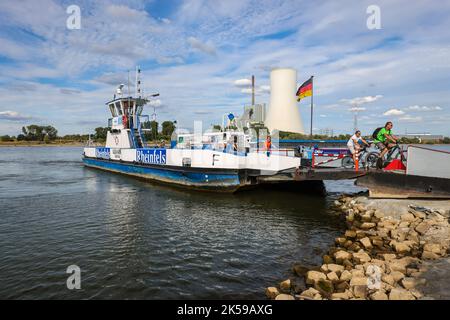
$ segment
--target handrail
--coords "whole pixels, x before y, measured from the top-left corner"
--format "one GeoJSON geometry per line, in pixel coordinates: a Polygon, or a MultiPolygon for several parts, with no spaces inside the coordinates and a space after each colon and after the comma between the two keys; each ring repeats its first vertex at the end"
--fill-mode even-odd
{"type": "Polygon", "coordinates": [[[141,125],[142,124],[138,123],[138,130],[142,143],[142,147],[147,147],[147,143],[145,139],[143,133],[142,135],[142,130],[141,125]]]}
{"type": "Polygon", "coordinates": [[[130,131],[132,139],[133,147],[135,150],[136,148],[136,144],[134,132],[134,130],[130,125],[130,131]]]}

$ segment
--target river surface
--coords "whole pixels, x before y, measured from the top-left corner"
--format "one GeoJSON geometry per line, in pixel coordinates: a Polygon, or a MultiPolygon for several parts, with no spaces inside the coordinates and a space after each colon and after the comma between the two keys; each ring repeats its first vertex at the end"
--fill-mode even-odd
{"type": "Polygon", "coordinates": [[[256,190],[233,195],[196,192],[165,187],[123,176],[83,167],[81,160],[82,149],[77,147],[8,147],[0,148],[0,299],[104,299],[108,298],[127,299],[241,299],[264,299],[264,289],[289,277],[292,263],[320,264],[322,255],[344,228],[343,222],[326,208],[339,191],[358,191],[351,181],[326,184],[331,194],[325,197],[278,191],[256,190]],[[66,288],[67,268],[70,264],[81,267],[81,290],[70,290],[66,288]]]}

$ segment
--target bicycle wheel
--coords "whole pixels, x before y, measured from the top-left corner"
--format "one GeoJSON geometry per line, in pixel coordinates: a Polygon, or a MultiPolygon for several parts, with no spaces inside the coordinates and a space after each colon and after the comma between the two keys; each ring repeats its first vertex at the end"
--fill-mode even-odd
{"type": "Polygon", "coordinates": [[[354,167],[354,163],[353,158],[349,156],[346,156],[342,158],[342,167],[347,168],[345,169],[350,169],[354,167]]]}
{"type": "Polygon", "coordinates": [[[377,160],[379,157],[379,153],[377,152],[370,152],[366,157],[365,161],[368,168],[376,168],[376,164],[377,160]]]}

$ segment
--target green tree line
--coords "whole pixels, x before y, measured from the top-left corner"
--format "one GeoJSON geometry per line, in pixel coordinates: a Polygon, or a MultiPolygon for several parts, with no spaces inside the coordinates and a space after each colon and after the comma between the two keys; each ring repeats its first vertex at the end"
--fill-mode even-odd
{"type": "MultiPolygon", "coordinates": [[[[15,136],[4,135],[0,137],[0,142],[29,141],[33,141],[45,143],[50,143],[56,140],[67,141],[86,142],[90,138],[97,142],[105,142],[110,127],[96,127],[92,135],[86,134],[70,134],[62,136],[58,136],[58,132],[56,128],[50,125],[41,126],[33,124],[31,125],[22,127],[21,133],[15,136]]],[[[170,140],[170,138],[175,129],[176,122],[166,121],[162,122],[160,131],[158,122],[154,121],[149,121],[142,124],[142,128],[151,130],[144,130],[144,138],[148,141],[170,140]]],[[[312,138],[308,135],[281,131],[279,134],[280,139],[307,140],[312,138]]],[[[348,140],[350,135],[342,135],[332,136],[320,135],[313,135],[312,139],[321,140],[348,140]]],[[[403,138],[399,141],[404,144],[417,144],[421,143],[419,139],[413,138],[403,138]]],[[[442,140],[433,142],[429,141],[421,142],[424,143],[437,143],[450,144],[450,137],[445,137],[442,140]]],[[[221,125],[215,125],[213,129],[221,130],[221,125]]]]}

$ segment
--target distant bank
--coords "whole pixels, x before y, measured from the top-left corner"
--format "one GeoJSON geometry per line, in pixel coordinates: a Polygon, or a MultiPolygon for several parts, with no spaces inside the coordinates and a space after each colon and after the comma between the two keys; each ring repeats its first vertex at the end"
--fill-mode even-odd
{"type": "Polygon", "coordinates": [[[86,143],[82,142],[55,142],[47,143],[35,141],[15,141],[11,142],[7,141],[9,142],[0,142],[0,147],[68,147],[77,146],[82,147],[86,145],[86,143]]]}

